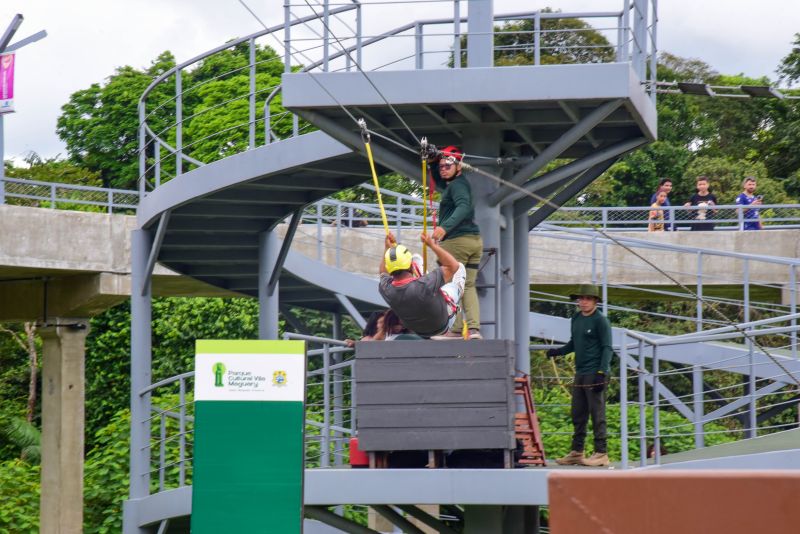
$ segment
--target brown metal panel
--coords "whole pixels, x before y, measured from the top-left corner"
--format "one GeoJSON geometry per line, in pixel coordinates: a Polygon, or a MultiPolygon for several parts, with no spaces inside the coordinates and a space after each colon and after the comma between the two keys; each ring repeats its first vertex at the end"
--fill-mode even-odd
{"type": "Polygon", "coordinates": [[[800,493],[800,472],[794,471],[656,471],[652,470],[626,473],[587,468],[579,471],[553,472],[548,479],[550,515],[550,531],[554,534],[594,534],[601,532],[620,534],[706,534],[710,533],[743,534],[793,533],[800,531],[800,508],[797,504],[797,497],[800,493]]]}

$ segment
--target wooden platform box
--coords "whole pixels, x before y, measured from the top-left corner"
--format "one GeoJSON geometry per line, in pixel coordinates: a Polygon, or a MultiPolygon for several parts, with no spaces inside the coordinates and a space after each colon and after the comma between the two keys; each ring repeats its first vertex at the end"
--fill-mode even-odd
{"type": "Polygon", "coordinates": [[[497,449],[511,450],[515,448],[514,421],[515,404],[514,391],[514,343],[506,340],[454,340],[450,341],[410,341],[360,342],[356,344],[355,374],[359,449],[366,451],[497,449]]]}

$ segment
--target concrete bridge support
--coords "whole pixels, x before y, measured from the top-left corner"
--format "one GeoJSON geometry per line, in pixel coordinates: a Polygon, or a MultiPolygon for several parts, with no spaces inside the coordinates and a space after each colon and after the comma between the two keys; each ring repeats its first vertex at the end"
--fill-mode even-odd
{"type": "Polygon", "coordinates": [[[40,532],[47,534],[82,532],[83,523],[84,412],[85,381],[84,366],[85,342],[89,327],[87,318],[52,318],[48,321],[53,324],[40,329],[40,334],[43,340],[42,443],[40,518],[40,532]]]}

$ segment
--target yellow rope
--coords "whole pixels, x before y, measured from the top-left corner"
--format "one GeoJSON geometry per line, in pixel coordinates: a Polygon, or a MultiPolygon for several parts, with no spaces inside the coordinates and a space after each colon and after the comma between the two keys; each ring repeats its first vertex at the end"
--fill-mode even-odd
{"type": "Polygon", "coordinates": [[[371,170],[374,184],[376,190],[381,216],[386,235],[390,233],[387,219],[383,203],[379,184],[372,153],[369,141],[365,141],[365,145],[371,170]]]}
{"type": "MultiPolygon", "coordinates": [[[[427,221],[428,217],[427,208],[427,198],[428,194],[427,181],[427,161],[423,156],[422,161],[422,174],[423,196],[423,233],[427,235],[427,221]]],[[[427,274],[427,245],[423,243],[422,251],[423,263],[423,274],[427,274]]]]}

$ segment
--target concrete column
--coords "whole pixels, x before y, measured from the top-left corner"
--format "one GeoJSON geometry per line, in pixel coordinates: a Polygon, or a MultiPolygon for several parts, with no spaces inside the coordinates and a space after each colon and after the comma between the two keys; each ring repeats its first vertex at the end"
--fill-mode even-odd
{"type": "Polygon", "coordinates": [[[493,66],[493,0],[469,1],[468,8],[467,64],[471,68],[493,66]]]}
{"type": "Polygon", "coordinates": [[[266,231],[259,234],[259,339],[278,339],[278,324],[279,302],[278,297],[279,287],[276,283],[272,294],[267,286],[273,271],[280,249],[276,231],[266,231]]]}
{"type": "MultiPolygon", "coordinates": [[[[493,248],[500,250],[500,207],[488,205],[488,198],[499,186],[496,180],[475,172],[464,173],[471,186],[475,211],[475,221],[480,228],[484,249],[493,248]]],[[[483,128],[472,127],[463,129],[464,147],[465,154],[470,154],[493,157],[499,156],[501,138],[499,131],[483,128]]],[[[482,322],[498,320],[495,315],[496,293],[500,288],[478,291],[482,322]]],[[[496,277],[495,260],[484,258],[485,266],[479,274],[477,284],[494,284],[496,277]]],[[[500,170],[493,160],[483,160],[473,159],[468,161],[473,167],[480,168],[494,176],[499,176],[500,170]]],[[[481,326],[481,333],[485,339],[496,339],[499,333],[494,325],[481,326]]]]}
{"type": "Polygon", "coordinates": [[[39,330],[43,343],[41,470],[40,530],[44,534],[82,532],[83,519],[84,408],[85,388],[84,364],[85,358],[85,341],[88,330],[88,319],[63,318],[50,319],[52,323],[66,326],[46,327],[39,330]]]}

